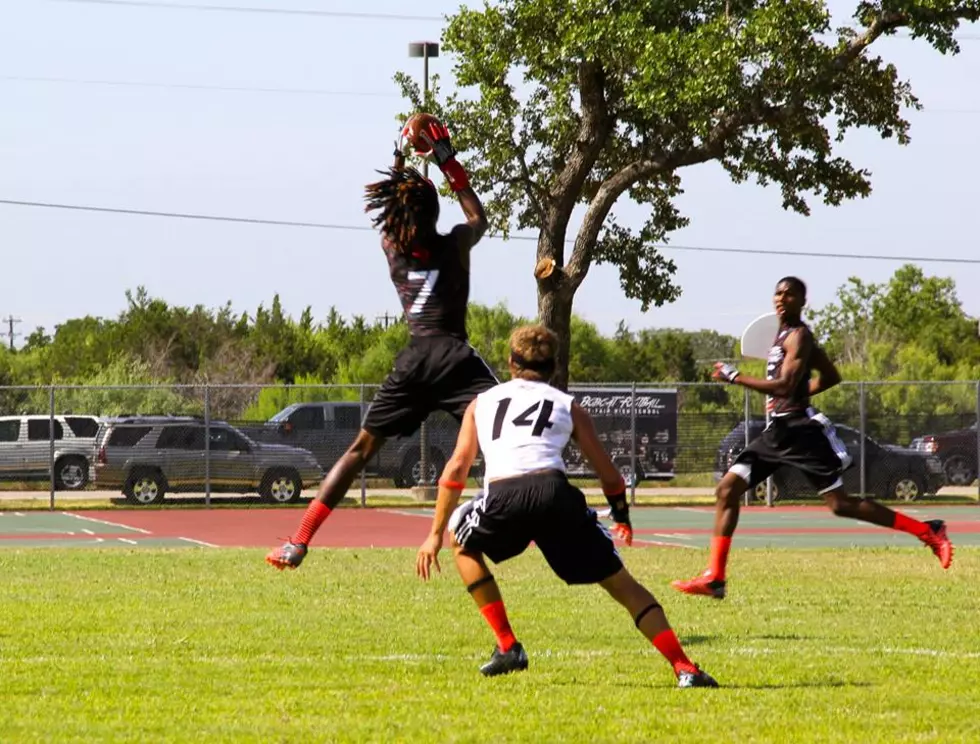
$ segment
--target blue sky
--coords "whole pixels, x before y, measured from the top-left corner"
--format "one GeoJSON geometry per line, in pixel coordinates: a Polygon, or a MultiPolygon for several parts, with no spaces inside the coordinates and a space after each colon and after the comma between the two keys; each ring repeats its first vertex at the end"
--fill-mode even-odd
{"type": "MultiPolygon", "coordinates": [[[[367,226],[361,199],[363,184],[388,162],[401,100],[390,77],[399,69],[421,76],[422,61],[406,57],[409,41],[440,38],[440,23],[144,8],[39,0],[0,0],[0,199],[7,199],[367,226]],[[340,92],[346,95],[89,84],[76,81],[103,81],[340,92]]],[[[307,304],[322,318],[333,304],[342,314],[375,317],[399,308],[375,234],[75,212],[0,205],[0,315],[20,317],[22,333],[87,314],[114,317],[125,305],[124,291],[140,285],[171,303],[223,305],[251,312],[278,292],[287,311],[297,316],[307,304]]],[[[686,192],[679,203],[693,223],[670,239],[674,245],[978,258],[976,173],[980,170],[980,29],[968,27],[960,56],[944,58],[922,42],[890,38],[873,47],[909,79],[927,110],[911,114],[913,143],[906,148],[868,133],[851,136],[841,151],[873,172],[874,195],[833,210],[816,204],[809,219],[782,211],[778,191],[748,184],[735,187],[718,167],[710,164],[682,171],[686,192]]],[[[622,319],[631,327],[711,328],[734,334],[768,306],[774,280],[795,272],[810,284],[812,304],[821,305],[853,274],[872,282],[886,280],[900,263],[794,257],[737,256],[670,250],[684,294],[675,304],[641,313],[639,303],[623,298],[614,267],[594,267],[577,296],[576,311],[610,333],[622,319]]],[[[512,311],[534,317],[533,242],[486,240],[474,253],[472,300],[488,304],[503,300],[512,311]]],[[[208,4],[440,16],[456,9],[458,2],[435,0],[409,5],[388,0],[247,0],[208,0],[208,4]]],[[[928,273],[955,277],[967,312],[980,316],[980,265],[922,264],[928,273]]],[[[616,211],[634,225],[642,224],[641,210],[627,206],[616,211]]],[[[451,57],[430,64],[451,85],[451,57]]],[[[441,225],[447,229],[459,214],[456,205],[445,203],[441,225]]],[[[830,6],[842,22],[853,4],[836,0],[830,6]]]]}

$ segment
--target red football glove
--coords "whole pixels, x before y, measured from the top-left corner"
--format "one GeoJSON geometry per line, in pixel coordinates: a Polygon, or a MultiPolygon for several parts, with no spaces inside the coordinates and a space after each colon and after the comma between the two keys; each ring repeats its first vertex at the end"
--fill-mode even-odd
{"type": "Polygon", "coordinates": [[[452,191],[457,192],[470,186],[467,173],[454,157],[458,153],[452,145],[448,128],[443,124],[431,124],[428,131],[424,130],[418,135],[431,147],[426,157],[436,163],[446,177],[452,191]]]}

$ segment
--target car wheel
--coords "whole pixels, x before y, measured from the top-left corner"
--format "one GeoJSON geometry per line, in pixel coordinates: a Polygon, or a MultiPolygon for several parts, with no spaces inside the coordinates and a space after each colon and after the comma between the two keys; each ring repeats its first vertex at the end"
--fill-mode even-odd
{"type": "MultiPolygon", "coordinates": [[[[752,489],[752,494],[755,500],[761,503],[766,503],[767,495],[767,490],[766,481],[763,481],[756,485],[754,489],[752,489]]],[[[772,500],[775,502],[780,497],[779,487],[777,482],[773,480],[772,487],[772,500]]]]}
{"type": "Polygon", "coordinates": [[[260,495],[268,502],[284,504],[294,502],[299,499],[302,488],[300,477],[296,471],[288,469],[275,469],[267,472],[260,487],[260,495]]]}
{"type": "Polygon", "coordinates": [[[974,469],[964,455],[952,455],[943,462],[943,467],[946,483],[952,486],[968,486],[975,480],[976,476],[974,469]]]}
{"type": "Polygon", "coordinates": [[[67,456],[62,458],[55,463],[55,478],[57,490],[75,491],[83,489],[88,484],[89,464],[85,457],[75,456],[67,456]]]}
{"type": "Polygon", "coordinates": [[[160,503],[164,498],[166,491],[166,482],[159,470],[145,469],[139,469],[133,471],[128,480],[124,489],[125,496],[131,503],[142,506],[160,503]]]}
{"type": "Polygon", "coordinates": [[[917,477],[908,475],[897,478],[889,487],[888,496],[896,500],[910,502],[916,500],[925,493],[926,488],[923,482],[917,477]]]}
{"type": "Polygon", "coordinates": [[[423,480],[421,457],[421,451],[417,450],[406,455],[401,469],[400,480],[407,488],[422,485],[435,485],[445,464],[445,458],[440,451],[431,449],[428,460],[428,472],[423,480]]]}

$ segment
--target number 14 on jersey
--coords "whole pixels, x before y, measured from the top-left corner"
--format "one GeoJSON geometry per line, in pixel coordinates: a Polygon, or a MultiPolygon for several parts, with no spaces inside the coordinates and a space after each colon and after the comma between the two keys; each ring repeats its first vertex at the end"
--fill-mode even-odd
{"type": "MultiPolygon", "coordinates": [[[[535,403],[510,420],[511,425],[519,427],[533,427],[530,432],[532,436],[541,436],[546,428],[550,428],[554,425],[550,420],[554,405],[553,401],[545,399],[535,403]]],[[[498,403],[495,415],[491,439],[496,440],[500,438],[512,399],[503,397],[498,403]]]]}

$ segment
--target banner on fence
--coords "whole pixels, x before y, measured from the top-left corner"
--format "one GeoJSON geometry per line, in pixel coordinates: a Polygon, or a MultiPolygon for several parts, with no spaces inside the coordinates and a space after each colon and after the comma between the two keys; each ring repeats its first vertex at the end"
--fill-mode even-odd
{"type": "MultiPolygon", "coordinates": [[[[582,388],[571,390],[577,403],[593,417],[598,434],[607,451],[629,482],[653,479],[669,479],[674,477],[674,463],[677,445],[677,417],[678,411],[677,390],[669,388],[638,388],[634,391],[630,387],[605,388],[582,388]],[[635,475],[633,471],[633,421],[634,415],[636,436],[635,451],[635,475]]],[[[579,449],[572,443],[566,452],[565,459],[569,475],[587,476],[592,474],[579,449]]]]}

